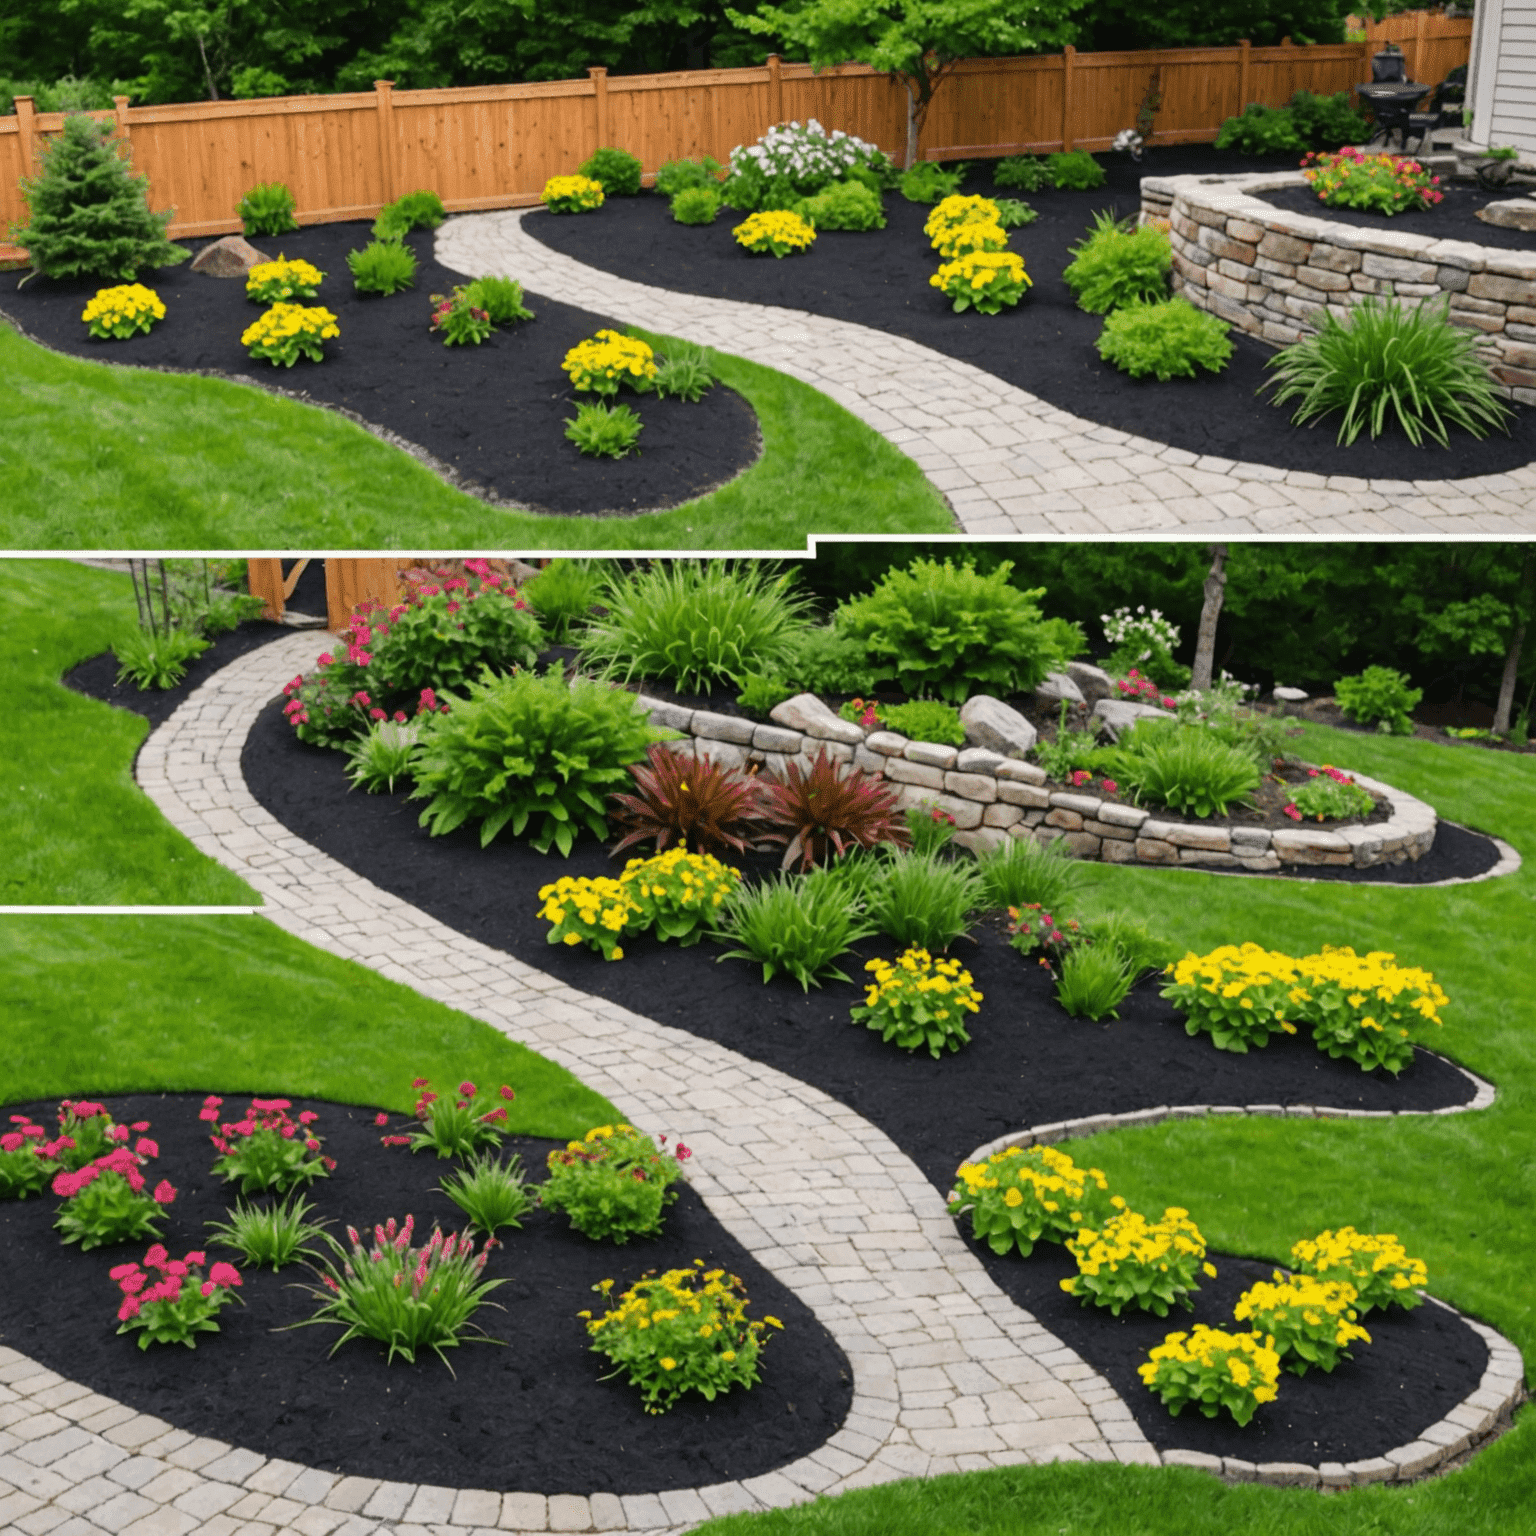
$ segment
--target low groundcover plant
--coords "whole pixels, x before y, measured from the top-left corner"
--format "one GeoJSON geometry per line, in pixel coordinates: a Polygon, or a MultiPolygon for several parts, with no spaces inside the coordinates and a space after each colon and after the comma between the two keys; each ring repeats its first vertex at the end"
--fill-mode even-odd
{"type": "Polygon", "coordinates": [[[1167,1207],[1159,1221],[1149,1221],[1117,1196],[1111,1199],[1117,1211],[1097,1230],[1084,1227],[1065,1244],[1078,1263],[1079,1273],[1060,1282],[1061,1289],[1087,1303],[1109,1308],[1117,1318],[1124,1307],[1133,1305],[1165,1318],[1174,1303],[1192,1311],[1189,1293],[1198,1289],[1197,1275],[1216,1276],[1215,1267],[1205,1260],[1206,1246],[1200,1231],[1183,1207],[1167,1207]]]}
{"type": "Polygon", "coordinates": [[[1233,1316],[1239,1322],[1249,1322],[1254,1331],[1270,1340],[1288,1370],[1303,1376],[1311,1366],[1330,1374],[1342,1360],[1351,1358],[1347,1347],[1355,1342],[1371,1343],[1370,1333],[1356,1322],[1356,1288],[1347,1282],[1320,1280],[1310,1276],[1289,1276],[1276,1269],[1271,1282],[1259,1282],[1248,1288],[1235,1304],[1233,1316]]]}
{"type": "Polygon", "coordinates": [[[140,284],[135,283],[99,289],[87,304],[80,319],[88,325],[91,336],[100,339],[127,339],[138,333],[148,334],[155,323],[166,316],[166,306],[154,291],[140,284]]]}
{"type": "Polygon", "coordinates": [[[693,1154],[680,1140],[672,1154],[658,1147],[651,1138],[628,1124],[593,1127],[583,1139],[548,1153],[548,1178],[538,1192],[541,1207],[566,1214],[573,1228],[594,1241],[605,1240],[621,1244],[636,1236],[654,1236],[661,1231],[663,1210],[677,1198],[671,1186],[682,1177],[681,1163],[693,1154]]]}
{"type": "Polygon", "coordinates": [[[1354,1307],[1361,1314],[1395,1305],[1409,1310],[1422,1304],[1421,1288],[1427,1285],[1427,1267],[1421,1259],[1410,1257],[1395,1234],[1364,1234],[1348,1226],[1326,1231],[1292,1246],[1291,1257],[1299,1272],[1322,1280],[1344,1282],[1356,1291],[1354,1307]]]}
{"type": "Polygon", "coordinates": [[[156,1242],[145,1254],[141,1264],[130,1262],[112,1268],[110,1278],[117,1283],[123,1298],[117,1311],[119,1335],[139,1331],[138,1346],[146,1351],[151,1343],[179,1343],[194,1349],[198,1332],[219,1332],[216,1316],[244,1282],[237,1269],[228,1263],[215,1262],[204,1277],[202,1270],[207,1258],[203,1251],[188,1252],[182,1260],[172,1259],[163,1245],[156,1242]]]}

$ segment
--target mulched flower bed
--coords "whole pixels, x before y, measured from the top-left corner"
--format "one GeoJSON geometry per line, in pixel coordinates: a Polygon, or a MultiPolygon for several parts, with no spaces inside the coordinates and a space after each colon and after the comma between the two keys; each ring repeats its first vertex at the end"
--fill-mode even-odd
{"type": "Polygon", "coordinates": [[[535,212],[523,222],[528,234],[587,265],[665,289],[776,306],[846,320],[902,336],[977,367],[1094,423],[1201,454],[1314,473],[1419,480],[1492,474],[1536,461],[1536,413],[1516,406],[1511,437],[1453,435],[1450,448],[1414,448],[1398,428],[1346,448],[1336,445],[1337,416],[1309,429],[1290,425],[1291,407],[1277,408],[1258,396],[1273,349],[1234,331],[1235,356],[1223,374],[1168,381],[1134,380],[1099,358],[1095,345],[1103,321],[1078,309],[1061,273],[1097,211],[1110,207],[1121,217],[1138,213],[1140,177],[1284,170],[1274,159],[1218,152],[1206,145],[1151,149],[1138,167],[1124,154],[1103,154],[1108,183],[1097,191],[1024,193],[995,187],[985,166],[968,174],[963,192],[1024,198],[1041,217],[1010,235],[1010,246],[1023,257],[1035,287],[1018,307],[995,316],[956,313],[928,280],[939,265],[921,228],[931,209],[888,193],[884,232],[822,232],[810,253],[778,260],[748,255],[730,233],[741,216],[725,208],[711,227],[675,224],[665,199],[651,194],[611,200],[596,214],[567,217],[535,212]]]}
{"type": "MultiPolygon", "coordinates": [[[[326,307],[339,317],[340,339],[326,342],[326,361],[281,368],[248,357],[239,336],[263,310],[245,297],[243,280],[211,278],[191,271],[190,262],[144,275],[169,311],[150,333],[122,341],[93,341],[79,318],[82,308],[101,283],[34,278],[18,289],[23,273],[0,273],[0,313],[37,341],[72,355],[99,361],[234,377],[345,410],[424,451],[472,491],[542,512],[597,515],[632,514],[685,502],[727,483],[757,460],[762,448],[755,415],[743,397],[717,383],[698,403],[624,394],[644,423],[638,451],[619,461],[584,456],[563,435],[576,399],[560,366],[567,349],[615,321],[530,293],[525,298],[536,319],[498,330],[483,344],[448,347],[429,331],[430,297],[470,280],[434,261],[432,233],[420,230],[406,238],[419,259],[414,289],[387,297],[356,295],[344,256],[372,239],[368,223],[337,223],[252,242],[267,255],[307,259],[328,275],[315,298],[298,302],[326,307]]],[[[209,242],[189,240],[194,251],[209,242]]]]}
{"type": "MultiPolygon", "coordinates": [[[[1521,198],[1525,193],[1515,185],[1494,190],[1454,183],[1442,172],[1443,201],[1430,209],[1406,211],[1395,215],[1324,204],[1307,185],[1249,194],[1280,209],[1365,229],[1386,230],[1437,239],[1462,241],[1502,250],[1522,251],[1536,259],[1536,232],[1494,226],[1476,218],[1476,211],[1490,203],[1521,198]]],[[[1277,170],[1291,169],[1282,165],[1277,170]]]]}
{"type": "MultiPolygon", "coordinates": [[[[194,1434],[222,1437],[262,1454],[348,1475],[503,1491],[640,1493],[763,1474],[813,1450],[837,1430],[851,1403],[851,1371],[846,1358],[807,1308],[733,1240],[685,1183],[659,1238],[616,1245],[591,1242],[554,1214],[535,1210],[493,1253],[484,1274],[507,1278],[475,1321],[506,1346],[469,1342],[448,1352],[453,1374],[431,1353],[389,1366],[382,1346],[360,1338],[329,1354],[341,1331],[328,1325],[282,1330],[312,1315],[319,1303],[295,1286],[315,1279],[301,1264],[275,1273],[242,1268],[242,1301],[220,1313],[220,1334],[203,1336],[196,1349],[156,1345],[141,1353],[135,1335],[118,1336],[112,1266],[142,1256],[148,1243],[110,1246],[84,1254],[63,1245],[53,1227],[55,1197],[0,1202],[0,1232],[15,1273],[28,1279],[0,1294],[0,1340],[61,1374],[194,1434]],[[639,1394],[591,1350],[578,1311],[598,1305],[590,1287],[608,1277],[627,1285],[647,1270],[687,1266],[697,1257],[744,1278],[754,1317],[775,1314],[786,1326],[766,1344],[760,1385],[707,1402],[692,1396],[659,1417],[643,1413],[639,1394]]],[[[314,1185],[309,1198],[343,1243],[347,1222],[361,1227],[413,1212],[423,1238],[435,1220],[447,1231],[463,1229],[462,1213],[436,1186],[459,1163],[381,1146],[372,1109],[295,1099],[295,1111],[313,1109],[337,1171],[314,1185]]],[[[106,1102],[120,1122],[148,1119],[162,1153],[152,1166],[180,1192],[168,1211],[167,1244],[175,1256],[206,1245],[203,1223],[223,1219],[236,1194],[214,1175],[199,1093],[110,1096],[106,1102]]],[[[563,1142],[509,1136],[531,1178],[542,1180],[546,1153],[563,1142]]],[[[55,1103],[8,1107],[52,1126],[55,1103]]],[[[210,1261],[232,1255],[208,1246],[210,1261]]],[[[226,1093],[231,1109],[246,1101],[226,1093]]]]}

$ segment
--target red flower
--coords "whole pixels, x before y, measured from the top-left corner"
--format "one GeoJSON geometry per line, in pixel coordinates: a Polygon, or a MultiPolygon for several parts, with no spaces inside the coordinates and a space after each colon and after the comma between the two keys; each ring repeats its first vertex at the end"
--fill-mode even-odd
{"type": "Polygon", "coordinates": [[[163,1206],[168,1205],[176,1199],[177,1193],[167,1180],[162,1179],[152,1192],[152,1199],[158,1204],[163,1206]]]}
{"type": "Polygon", "coordinates": [[[142,1158],[153,1158],[159,1156],[159,1148],[156,1142],[147,1137],[141,1137],[135,1147],[135,1153],[142,1158]]]}
{"type": "Polygon", "coordinates": [[[237,1269],[229,1263],[219,1262],[213,1265],[209,1272],[209,1279],[216,1286],[237,1287],[242,1285],[242,1279],[237,1269]]]}
{"type": "Polygon", "coordinates": [[[466,1081],[459,1084],[459,1092],[467,1098],[472,1098],[477,1094],[477,1089],[474,1083],[466,1081]]]}
{"type": "Polygon", "coordinates": [[[508,1085],[502,1085],[499,1090],[500,1096],[505,1100],[509,1102],[515,1099],[515,1093],[508,1085]]]}
{"type": "Polygon", "coordinates": [[[683,1143],[679,1141],[674,1154],[679,1161],[685,1161],[692,1156],[691,1150],[683,1143]]]}
{"type": "Polygon", "coordinates": [[[380,1112],[375,1116],[374,1123],[377,1126],[383,1126],[387,1124],[389,1120],[389,1116],[387,1112],[380,1112]]]}

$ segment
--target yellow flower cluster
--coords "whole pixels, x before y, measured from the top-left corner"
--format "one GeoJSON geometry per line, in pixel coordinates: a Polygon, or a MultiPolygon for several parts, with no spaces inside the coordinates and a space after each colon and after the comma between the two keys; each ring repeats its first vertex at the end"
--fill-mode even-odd
{"type": "Polygon", "coordinates": [[[866,984],[866,1004],[871,1007],[899,1000],[914,993],[935,995],[935,1014],[941,1021],[950,1018],[950,1008],[976,1013],[983,995],[974,985],[972,976],[957,960],[945,959],[935,961],[925,948],[909,948],[894,963],[878,959],[868,962],[864,969],[873,973],[873,981],[866,984]]]}
{"type": "Polygon", "coordinates": [[[620,882],[640,901],[664,899],[684,908],[718,907],[742,879],[740,872],[708,854],[690,853],[683,844],[656,856],[628,861],[620,882]]]}
{"type": "Polygon", "coordinates": [[[1281,1362],[1270,1341],[1252,1333],[1229,1333],[1200,1324],[1191,1333],[1174,1332],[1167,1335],[1163,1344],[1156,1346],[1138,1372],[1145,1384],[1157,1390],[1164,1362],[1177,1366],[1191,1366],[1223,1376],[1259,1404],[1275,1400],[1281,1362]]]}
{"type": "Polygon", "coordinates": [[[930,285],[943,291],[952,301],[957,312],[972,307],[983,313],[997,313],[1006,305],[1015,304],[1032,284],[1021,257],[1010,250],[990,251],[980,250],[944,263],[930,279],[930,285]]]}
{"type": "MultiPolygon", "coordinates": [[[[1390,1017],[1400,1011],[1397,1006],[1402,997],[1405,1008],[1438,1025],[1443,1024],[1438,1010],[1449,1004],[1449,998],[1430,973],[1420,968],[1396,966],[1394,952],[1374,951],[1361,957],[1350,947],[1323,946],[1322,953],[1297,960],[1295,968],[1308,985],[1316,987],[1334,984],[1344,991],[1351,1008],[1362,1009],[1373,1002],[1385,1005],[1376,1011],[1390,1017]]],[[[1382,1024],[1368,1013],[1359,1018],[1365,1028],[1381,1030],[1382,1024]]]]}
{"type": "Polygon", "coordinates": [[[568,1142],[567,1151],[574,1152],[586,1150],[589,1144],[608,1141],[617,1136],[640,1135],[636,1128],[626,1123],[619,1123],[615,1125],[607,1125],[590,1128],[583,1139],[568,1142]]]}
{"type": "Polygon", "coordinates": [[[1083,1227],[1086,1203],[1097,1203],[1107,1192],[1107,1179],[1099,1168],[1079,1168],[1069,1155],[1051,1146],[1038,1144],[1027,1147],[1006,1147],[980,1163],[963,1163],[956,1172],[957,1184],[949,1199],[951,1213],[973,1210],[973,1230],[978,1239],[989,1240],[994,1232],[1007,1239],[997,1251],[1004,1252],[1016,1245],[1026,1256],[1034,1240],[1045,1234],[1058,1239],[1083,1227]]]}
{"type": "Polygon", "coordinates": [[[242,332],[241,341],[253,358],[265,358],[278,365],[292,366],[301,353],[318,362],[323,358],[322,341],[340,336],[337,317],[325,307],[309,307],[286,303],[276,303],[242,332]]]}
{"type": "Polygon", "coordinates": [[[935,248],[939,247],[941,237],[953,230],[967,224],[998,224],[1000,215],[998,204],[994,200],[978,196],[956,195],[944,197],[934,208],[925,222],[924,232],[930,239],[935,248]]]}
{"type": "Polygon", "coordinates": [[[579,175],[553,176],[545,184],[540,198],[554,212],[570,213],[594,210],[604,204],[605,196],[602,184],[596,180],[579,175]]]}
{"type": "Polygon", "coordinates": [[[1003,252],[1007,244],[1007,235],[999,225],[978,222],[959,225],[936,236],[933,243],[935,250],[944,258],[951,260],[979,252],[1003,252]]]}
{"type": "Polygon", "coordinates": [[[622,383],[642,392],[647,388],[658,372],[652,348],[640,339],[623,335],[611,329],[602,329],[593,337],[582,341],[568,351],[561,365],[576,390],[615,394],[622,383]]]}
{"type": "Polygon", "coordinates": [[[156,321],[165,317],[167,308],[154,291],[137,283],[100,289],[87,304],[80,319],[89,325],[91,334],[100,337],[111,336],[122,340],[139,331],[147,333],[156,321]]]}
{"type": "Polygon", "coordinates": [[[560,942],[570,946],[585,942],[598,949],[610,960],[623,959],[623,951],[618,942],[638,910],[629,892],[620,881],[605,877],[590,878],[562,876],[556,882],[541,887],[538,894],[543,905],[538,916],[554,925],[548,935],[549,943],[560,942]]]}
{"type": "Polygon", "coordinates": [[[798,214],[788,210],[770,210],[752,213],[732,231],[738,244],[755,253],[771,252],[777,257],[796,251],[809,249],[816,239],[816,232],[812,224],[798,214]]]}
{"type": "MultiPolygon", "coordinates": [[[[1185,1208],[1168,1207],[1160,1220],[1153,1222],[1129,1208],[1119,1196],[1112,1198],[1118,1213],[1105,1222],[1101,1231],[1084,1228],[1065,1246],[1076,1257],[1081,1275],[1096,1275],[1105,1268],[1114,1273],[1123,1263],[1166,1271],[1177,1258],[1205,1259],[1206,1246],[1202,1235],[1185,1208]]],[[[1075,1277],[1061,1281],[1062,1289],[1072,1293],[1076,1286],[1075,1277]]],[[[1206,1275],[1215,1276],[1215,1268],[1208,1263],[1203,1266],[1206,1275]]]]}
{"type": "Polygon", "coordinates": [[[1354,1342],[1371,1343],[1370,1334],[1356,1322],[1357,1291],[1353,1285],[1343,1281],[1321,1280],[1309,1275],[1288,1276],[1277,1269],[1272,1282],[1258,1282],[1248,1288],[1235,1304],[1233,1316],[1239,1321],[1252,1321],[1256,1331],[1285,1340],[1310,1337],[1330,1347],[1327,1360],[1332,1362],[1332,1349],[1344,1349],[1354,1342]]]}
{"type": "Polygon", "coordinates": [[[1419,1304],[1418,1290],[1428,1283],[1427,1267],[1421,1259],[1410,1257],[1395,1234],[1363,1234],[1348,1226],[1296,1243],[1291,1251],[1292,1260],[1303,1274],[1346,1283],[1356,1291],[1355,1303],[1361,1312],[1394,1304],[1409,1307],[1419,1304]]]}
{"type": "Polygon", "coordinates": [[[277,260],[258,264],[249,270],[246,281],[247,296],[263,304],[314,296],[324,276],[322,272],[310,263],[301,259],[288,260],[280,255],[277,260]]]}

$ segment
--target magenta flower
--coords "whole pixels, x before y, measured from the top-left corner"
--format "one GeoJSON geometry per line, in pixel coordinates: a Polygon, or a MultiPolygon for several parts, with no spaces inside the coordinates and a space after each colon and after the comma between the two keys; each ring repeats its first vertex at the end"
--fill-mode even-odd
{"type": "Polygon", "coordinates": [[[144,1158],[153,1158],[159,1156],[159,1148],[157,1143],[148,1137],[141,1137],[135,1146],[134,1150],[137,1155],[144,1158]]]}
{"type": "Polygon", "coordinates": [[[168,1251],[163,1245],[156,1243],[146,1252],[143,1262],[146,1266],[158,1268],[164,1266],[168,1259],[168,1251]]]}
{"type": "Polygon", "coordinates": [[[692,1156],[691,1150],[683,1143],[679,1141],[676,1148],[675,1155],[679,1161],[684,1161],[692,1156]]]}
{"type": "Polygon", "coordinates": [[[473,1098],[477,1092],[476,1086],[472,1082],[466,1081],[459,1084],[459,1092],[467,1098],[473,1098]]]}
{"type": "Polygon", "coordinates": [[[26,1139],[20,1132],[10,1132],[0,1136],[0,1151],[9,1152],[17,1151],[25,1145],[26,1139]]]}
{"type": "Polygon", "coordinates": [[[150,1122],[145,1120],[132,1123],[130,1128],[134,1133],[139,1134],[147,1131],[150,1127],[150,1122]]]}
{"type": "Polygon", "coordinates": [[[413,1080],[411,1086],[417,1089],[425,1087],[429,1085],[430,1079],[421,1077],[413,1080]]]}
{"type": "Polygon", "coordinates": [[[128,1321],[137,1315],[141,1307],[139,1299],[133,1295],[128,1295],[124,1299],[117,1313],[118,1319],[124,1322],[128,1321]]]}
{"type": "Polygon", "coordinates": [[[300,1113],[298,1117],[299,1123],[306,1126],[315,1122],[319,1117],[316,1112],[307,1110],[300,1113]]]}
{"type": "Polygon", "coordinates": [[[238,1270],[231,1264],[224,1262],[216,1262],[209,1271],[209,1278],[214,1285],[228,1287],[238,1287],[244,1284],[238,1270]]]}
{"type": "Polygon", "coordinates": [[[374,1119],[375,1126],[383,1126],[388,1124],[389,1116],[387,1112],[379,1112],[374,1119]]]}
{"type": "Polygon", "coordinates": [[[206,1259],[206,1252],[201,1250],[197,1250],[186,1253],[184,1262],[189,1266],[199,1267],[205,1263],[206,1259]]]}
{"type": "Polygon", "coordinates": [[[152,1199],[158,1204],[163,1206],[168,1205],[176,1199],[177,1193],[168,1180],[162,1179],[152,1192],[152,1199]]]}
{"type": "Polygon", "coordinates": [[[1299,821],[1303,818],[1294,803],[1290,803],[1282,808],[1283,814],[1295,821],[1299,821]]]}

